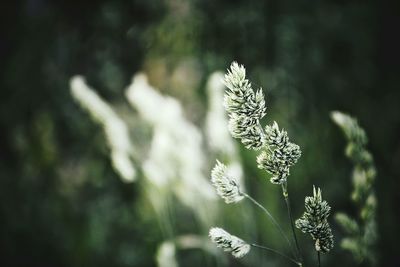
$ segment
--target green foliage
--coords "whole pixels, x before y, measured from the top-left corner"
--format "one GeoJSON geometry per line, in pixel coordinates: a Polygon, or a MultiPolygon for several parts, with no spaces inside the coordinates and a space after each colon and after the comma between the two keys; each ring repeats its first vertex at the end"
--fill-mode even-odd
{"type": "Polygon", "coordinates": [[[348,234],[354,235],[359,234],[360,229],[356,221],[344,213],[341,213],[339,212],[335,214],[335,219],[342,227],[344,231],[348,234]]]}

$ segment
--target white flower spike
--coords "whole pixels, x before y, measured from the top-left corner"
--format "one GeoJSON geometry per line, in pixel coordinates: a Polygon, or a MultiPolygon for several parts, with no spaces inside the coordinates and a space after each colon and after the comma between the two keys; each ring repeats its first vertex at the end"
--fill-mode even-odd
{"type": "Polygon", "coordinates": [[[225,93],[224,104],[230,118],[229,125],[229,131],[234,138],[239,138],[246,148],[257,150],[263,146],[265,141],[259,121],[265,116],[266,110],[264,96],[263,92],[261,88],[255,93],[250,82],[246,78],[246,74],[244,66],[240,65],[236,62],[233,62],[230,67],[227,74],[225,75],[224,84],[228,88],[225,93]]]}
{"type": "Polygon", "coordinates": [[[218,248],[222,248],[225,252],[230,252],[233,256],[237,258],[241,258],[248,254],[250,250],[250,245],[241,239],[235,236],[230,234],[221,228],[215,227],[211,228],[209,232],[209,236],[212,242],[215,243],[218,248]]]}

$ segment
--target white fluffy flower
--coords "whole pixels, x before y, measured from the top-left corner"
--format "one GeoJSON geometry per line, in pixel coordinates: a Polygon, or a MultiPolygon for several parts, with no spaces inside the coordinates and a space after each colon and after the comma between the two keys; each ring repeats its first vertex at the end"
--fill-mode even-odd
{"type": "Polygon", "coordinates": [[[213,169],[211,173],[211,181],[216,189],[218,195],[224,199],[226,203],[234,203],[238,202],[244,198],[240,191],[238,182],[234,179],[227,175],[227,167],[221,163],[217,159],[217,163],[213,169]]]}
{"type": "Polygon", "coordinates": [[[240,258],[246,255],[247,255],[250,250],[250,245],[241,239],[235,236],[230,234],[221,228],[215,227],[211,228],[209,232],[209,236],[212,242],[215,243],[218,248],[222,248],[224,251],[229,252],[236,258],[240,258]]]}

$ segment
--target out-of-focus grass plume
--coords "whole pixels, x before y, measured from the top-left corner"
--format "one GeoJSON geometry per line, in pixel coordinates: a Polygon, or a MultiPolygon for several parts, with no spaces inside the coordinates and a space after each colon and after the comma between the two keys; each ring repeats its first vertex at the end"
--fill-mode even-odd
{"type": "Polygon", "coordinates": [[[132,161],[133,155],[133,146],[130,139],[127,126],[124,122],[115,112],[108,103],[101,99],[97,93],[87,85],[83,77],[77,76],[70,79],[71,93],[72,95],[81,106],[83,108],[87,110],[88,112],[102,127],[106,137],[110,151],[111,158],[114,169],[118,172],[123,181],[128,182],[133,182],[136,178],[136,171],[132,161]]]}
{"type": "MultiPolygon", "coordinates": [[[[165,190],[174,192],[180,201],[202,216],[204,219],[213,217],[212,206],[215,195],[204,173],[206,161],[202,144],[202,135],[198,128],[185,118],[181,105],[176,99],[167,96],[163,96],[148,84],[147,77],[143,74],[138,74],[134,76],[132,83],[126,91],[127,98],[132,106],[138,111],[140,115],[153,129],[153,134],[148,157],[142,164],[143,172],[145,176],[158,190],[149,193],[149,197],[155,200],[165,190]]],[[[160,198],[159,205],[162,205],[161,210],[166,209],[163,205],[166,201],[160,198]]]]}
{"type": "Polygon", "coordinates": [[[351,198],[358,210],[357,218],[353,218],[344,213],[336,213],[335,219],[345,232],[347,236],[341,241],[341,246],[352,253],[358,262],[367,261],[371,266],[375,266],[377,262],[376,243],[378,238],[377,233],[376,217],[377,211],[377,201],[374,188],[374,184],[376,176],[376,171],[372,155],[366,148],[367,142],[367,137],[365,132],[359,125],[356,119],[348,115],[338,111],[332,111],[331,116],[332,120],[341,128],[348,142],[345,151],[346,156],[351,160],[354,165],[352,176],[353,190],[351,198]]]}

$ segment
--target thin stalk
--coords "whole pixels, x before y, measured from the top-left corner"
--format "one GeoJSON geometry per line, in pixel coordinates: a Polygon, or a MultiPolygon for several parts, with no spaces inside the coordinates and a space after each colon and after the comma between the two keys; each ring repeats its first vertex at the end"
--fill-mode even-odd
{"type": "Polygon", "coordinates": [[[320,253],[320,251],[317,251],[318,259],[318,266],[321,267],[320,253]]]}
{"type": "Polygon", "coordinates": [[[302,266],[302,263],[301,263],[286,255],[274,249],[268,247],[262,246],[255,244],[251,244],[251,246],[266,250],[272,252],[281,256],[291,261],[297,265],[300,266],[302,266]]]}
{"type": "Polygon", "coordinates": [[[293,237],[296,247],[296,252],[299,260],[302,261],[303,261],[300,249],[295,231],[294,223],[291,209],[290,204],[289,196],[287,188],[287,182],[283,183],[282,186],[283,194],[285,201],[291,226],[293,237]]]}
{"type": "Polygon", "coordinates": [[[272,222],[277,228],[281,234],[287,242],[288,243],[292,254],[295,256],[294,251],[294,250],[291,243],[281,227],[277,222],[270,212],[262,205],[250,196],[247,194],[242,192],[241,194],[247,198],[257,206],[264,211],[269,218],[272,222]]]}

